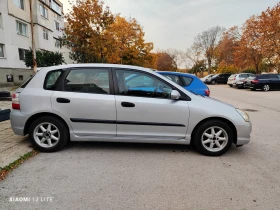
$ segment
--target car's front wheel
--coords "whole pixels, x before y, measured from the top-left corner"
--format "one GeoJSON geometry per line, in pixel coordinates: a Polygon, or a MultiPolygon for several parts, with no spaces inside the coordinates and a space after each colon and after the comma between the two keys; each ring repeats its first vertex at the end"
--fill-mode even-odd
{"type": "Polygon", "coordinates": [[[217,83],[215,81],[211,81],[211,84],[214,85],[217,83]]]}
{"type": "Polygon", "coordinates": [[[232,130],[227,123],[224,122],[219,120],[210,120],[201,124],[196,130],[194,134],[194,143],[193,143],[195,147],[201,154],[209,156],[219,156],[223,154],[228,151],[232,144],[233,140],[233,132],[232,130]]]}
{"type": "Polygon", "coordinates": [[[68,129],[64,122],[63,122],[59,119],[55,117],[49,116],[44,116],[37,119],[32,123],[30,127],[29,134],[32,144],[39,150],[43,152],[53,152],[57,151],[61,149],[67,144],[69,137],[68,133],[68,129]]]}

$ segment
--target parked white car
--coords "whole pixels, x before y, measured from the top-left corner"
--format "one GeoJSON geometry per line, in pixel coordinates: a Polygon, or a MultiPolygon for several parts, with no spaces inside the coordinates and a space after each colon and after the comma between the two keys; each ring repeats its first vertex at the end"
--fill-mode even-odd
{"type": "Polygon", "coordinates": [[[238,83],[236,82],[243,81],[249,77],[253,75],[254,74],[248,73],[241,73],[239,74],[235,74],[231,75],[228,79],[227,84],[231,87],[235,86],[238,83]]]}
{"type": "Polygon", "coordinates": [[[207,79],[213,77],[214,75],[215,74],[210,74],[206,76],[202,78],[201,77],[201,81],[206,82],[207,79]]]}

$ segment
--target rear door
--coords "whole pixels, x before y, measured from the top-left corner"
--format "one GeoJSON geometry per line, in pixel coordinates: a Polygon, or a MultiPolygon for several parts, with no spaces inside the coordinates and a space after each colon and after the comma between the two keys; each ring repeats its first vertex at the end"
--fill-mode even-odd
{"type": "Polygon", "coordinates": [[[115,97],[113,91],[111,70],[107,68],[83,68],[82,67],[68,70],[61,79],[61,91],[54,91],[51,97],[52,108],[68,119],[75,134],[79,136],[99,136],[103,137],[116,135],[116,116],[115,97]]]}

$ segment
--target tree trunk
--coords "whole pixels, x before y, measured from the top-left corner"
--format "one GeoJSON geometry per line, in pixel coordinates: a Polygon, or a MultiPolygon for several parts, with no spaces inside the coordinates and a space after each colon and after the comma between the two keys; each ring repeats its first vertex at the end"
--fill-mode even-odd
{"type": "Polygon", "coordinates": [[[256,74],[259,74],[259,68],[258,64],[255,64],[256,70],[256,74]]]}
{"type": "Polygon", "coordinates": [[[208,62],[208,74],[211,74],[211,59],[208,58],[207,60],[208,62]]]}

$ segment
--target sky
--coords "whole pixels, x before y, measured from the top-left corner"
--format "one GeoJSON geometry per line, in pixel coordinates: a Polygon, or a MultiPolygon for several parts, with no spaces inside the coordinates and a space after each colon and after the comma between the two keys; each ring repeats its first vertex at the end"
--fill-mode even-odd
{"type": "MultiPolygon", "coordinates": [[[[261,14],[268,6],[272,7],[280,1],[274,0],[103,0],[105,4],[109,6],[113,14],[120,13],[122,16],[136,18],[137,20],[144,29],[146,42],[154,42],[154,50],[173,48],[185,51],[189,47],[191,46],[196,35],[209,28],[217,25],[229,28],[235,25],[241,26],[250,16],[261,14]]],[[[65,14],[71,8],[67,0],[59,0],[63,3],[65,14]]]]}

